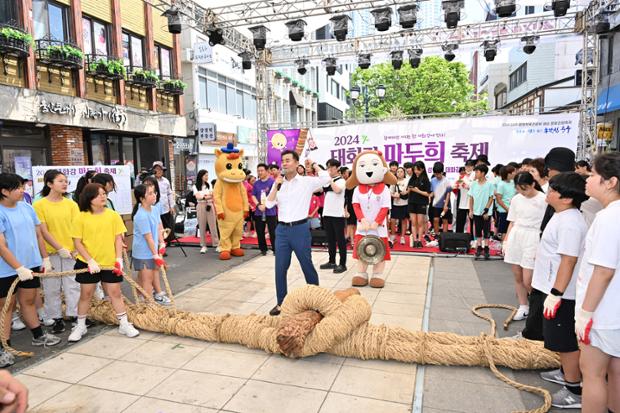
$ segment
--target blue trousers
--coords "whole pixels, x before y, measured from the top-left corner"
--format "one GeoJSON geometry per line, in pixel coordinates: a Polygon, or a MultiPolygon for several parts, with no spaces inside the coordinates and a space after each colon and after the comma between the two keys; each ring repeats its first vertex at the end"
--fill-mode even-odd
{"type": "Polygon", "coordinates": [[[278,225],[276,229],[276,245],[275,250],[276,262],[275,275],[277,298],[277,304],[281,305],[287,293],[287,272],[290,266],[291,260],[291,253],[294,252],[301,266],[306,282],[309,284],[319,285],[318,275],[313,265],[311,257],[311,235],[308,223],[292,226],[278,225]]]}

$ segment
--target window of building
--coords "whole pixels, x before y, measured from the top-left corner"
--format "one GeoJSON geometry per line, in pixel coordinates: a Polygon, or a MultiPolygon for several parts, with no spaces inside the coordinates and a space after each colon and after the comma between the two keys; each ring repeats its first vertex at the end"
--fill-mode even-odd
{"type": "Polygon", "coordinates": [[[170,79],[171,77],[172,70],[171,53],[171,49],[160,45],[156,44],[154,54],[155,52],[154,59],[155,59],[154,66],[156,69],[158,75],[163,79],[170,79]]]}
{"type": "Polygon", "coordinates": [[[510,86],[511,90],[512,90],[518,87],[526,81],[527,81],[527,61],[518,68],[510,74],[510,86]]]}
{"type": "Polygon", "coordinates": [[[610,75],[614,72],[613,62],[614,56],[614,33],[610,34],[608,38],[607,67],[607,74],[610,75]]]}
{"type": "Polygon", "coordinates": [[[498,109],[504,106],[507,102],[507,90],[504,88],[497,92],[495,96],[495,108],[498,109]]]}
{"type": "Polygon", "coordinates": [[[525,6],[525,15],[534,14],[535,12],[535,6],[525,6]]]}
{"type": "Polygon", "coordinates": [[[89,17],[83,17],[82,22],[84,45],[84,53],[89,54],[107,56],[110,54],[110,34],[109,25],[89,17]]]}
{"type": "Polygon", "coordinates": [[[127,32],[123,32],[122,35],[123,59],[125,65],[130,67],[130,71],[134,68],[144,68],[144,54],[143,39],[140,37],[133,34],[127,32]]]}
{"type": "Polygon", "coordinates": [[[256,120],[256,90],[247,85],[211,71],[199,68],[198,74],[200,91],[199,98],[201,108],[207,108],[213,111],[252,120],[256,120]]]}
{"type": "Polygon", "coordinates": [[[338,83],[334,80],[332,78],[331,83],[331,94],[336,97],[339,98],[340,96],[340,89],[338,83]]]}
{"type": "Polygon", "coordinates": [[[11,23],[13,24],[21,20],[18,18],[18,14],[17,1],[15,0],[0,0],[0,23],[11,23]]]}
{"type": "Polygon", "coordinates": [[[59,41],[68,42],[71,40],[70,22],[70,16],[69,7],[46,0],[33,0],[32,4],[33,10],[34,31],[36,40],[46,37],[59,41]]]}

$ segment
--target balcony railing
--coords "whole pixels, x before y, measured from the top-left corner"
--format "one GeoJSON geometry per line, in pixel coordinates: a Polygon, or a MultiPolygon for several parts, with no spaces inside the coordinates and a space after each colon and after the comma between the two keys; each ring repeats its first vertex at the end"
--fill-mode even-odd
{"type": "Polygon", "coordinates": [[[43,39],[36,40],[36,57],[38,61],[47,65],[71,70],[80,69],[83,67],[83,62],[84,56],[82,51],[73,43],[56,40],[54,39],[45,38],[43,39]]]}
{"type": "Polygon", "coordinates": [[[126,78],[127,72],[122,59],[116,57],[98,54],[86,55],[86,72],[93,77],[110,80],[118,80],[126,78]]]}
{"type": "Polygon", "coordinates": [[[30,48],[33,43],[32,36],[29,34],[22,28],[16,25],[4,24],[0,24],[0,54],[3,58],[6,56],[13,56],[19,58],[27,57],[30,53],[30,48]]]}
{"type": "Polygon", "coordinates": [[[160,79],[156,72],[153,70],[135,66],[127,66],[126,68],[127,76],[126,83],[132,86],[148,89],[152,89],[156,87],[160,79]]]}
{"type": "Polygon", "coordinates": [[[180,79],[171,78],[165,75],[159,83],[157,88],[159,92],[166,94],[173,95],[182,95],[187,87],[187,84],[180,79]]]}

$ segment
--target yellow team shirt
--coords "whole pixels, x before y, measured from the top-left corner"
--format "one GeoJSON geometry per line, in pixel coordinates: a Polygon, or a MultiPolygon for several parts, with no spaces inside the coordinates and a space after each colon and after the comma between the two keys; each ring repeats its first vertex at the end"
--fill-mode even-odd
{"type": "MultiPolygon", "coordinates": [[[[116,236],[125,233],[127,230],[120,215],[111,209],[105,208],[101,214],[94,215],[90,211],[86,212],[80,212],[73,222],[71,234],[72,238],[80,239],[88,252],[95,261],[101,266],[108,267],[112,267],[116,260],[115,242],[116,236]]],[[[78,259],[85,263],[88,261],[78,253],[78,259]]]]}
{"type": "MultiPolygon", "coordinates": [[[[70,251],[75,249],[71,234],[72,224],[73,220],[80,214],[79,209],[77,204],[72,200],[65,198],[58,202],[54,202],[50,201],[46,198],[41,198],[33,204],[34,209],[39,220],[46,225],[49,232],[60,245],[70,251]]],[[[48,253],[55,253],[56,249],[50,245],[46,240],[45,243],[46,249],[48,253]]]]}

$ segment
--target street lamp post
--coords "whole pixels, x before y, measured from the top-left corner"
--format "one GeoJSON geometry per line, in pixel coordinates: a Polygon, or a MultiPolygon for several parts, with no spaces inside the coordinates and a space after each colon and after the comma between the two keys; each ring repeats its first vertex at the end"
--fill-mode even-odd
{"type": "MultiPolygon", "coordinates": [[[[355,104],[362,95],[364,100],[364,104],[365,108],[364,115],[365,122],[368,122],[369,114],[369,96],[368,89],[367,85],[363,85],[361,89],[356,85],[350,88],[350,92],[351,98],[355,104]]],[[[381,100],[383,100],[385,96],[386,88],[382,85],[378,85],[375,89],[375,96],[381,100]]]]}

